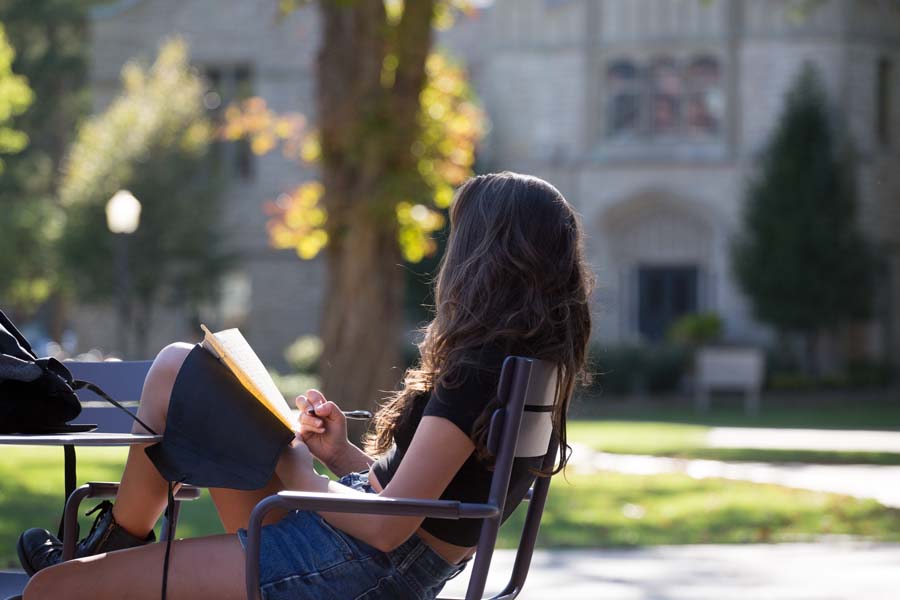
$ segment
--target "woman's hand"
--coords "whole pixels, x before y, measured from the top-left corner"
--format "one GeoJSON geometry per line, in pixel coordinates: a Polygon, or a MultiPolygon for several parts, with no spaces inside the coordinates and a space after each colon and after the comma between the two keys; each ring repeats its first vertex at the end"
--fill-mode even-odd
{"type": "Polygon", "coordinates": [[[309,449],[313,455],[328,466],[333,465],[337,459],[350,445],[348,440],[346,418],[342,412],[334,402],[327,401],[319,390],[311,389],[304,395],[298,396],[295,400],[295,404],[300,410],[300,429],[298,437],[309,449]],[[315,416],[308,414],[309,409],[314,409],[315,416]]]}

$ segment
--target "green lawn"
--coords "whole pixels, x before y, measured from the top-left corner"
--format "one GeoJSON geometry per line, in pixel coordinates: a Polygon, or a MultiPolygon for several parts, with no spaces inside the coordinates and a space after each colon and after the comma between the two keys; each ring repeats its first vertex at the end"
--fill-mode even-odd
{"type": "MultiPolygon", "coordinates": [[[[787,489],[777,486],[709,479],[695,480],[683,475],[665,475],[643,476],[602,473],[591,475],[570,475],[567,482],[560,476],[552,487],[539,538],[541,545],[557,547],[593,547],[709,543],[778,542],[809,540],[824,535],[850,535],[885,541],[900,541],[900,511],[886,508],[873,501],[863,501],[836,495],[787,489]]],[[[501,537],[506,546],[514,544],[514,531],[505,526],[501,537]]],[[[521,509],[513,516],[518,522],[521,518],[521,509]]]]}
{"type": "Polygon", "coordinates": [[[831,464],[869,464],[900,465],[900,454],[873,452],[844,452],[726,448],[711,448],[706,446],[706,435],[710,428],[706,425],[644,421],[571,420],[568,424],[568,440],[607,452],[623,454],[641,454],[687,458],[697,458],[723,460],[775,462],[801,462],[831,464]]]}
{"type": "MultiPolygon", "coordinates": [[[[799,540],[825,534],[845,534],[879,540],[900,541],[900,511],[887,509],[872,501],[862,501],[834,495],[790,490],[773,486],[710,480],[697,481],[681,475],[637,476],[602,473],[590,475],[574,474],[555,477],[540,536],[540,545],[578,547],[799,540]]],[[[39,526],[55,530],[62,503],[62,451],[49,448],[6,448],[0,466],[0,566],[16,565],[15,540],[23,528],[39,526]]],[[[118,480],[126,452],[120,449],[84,449],[79,451],[79,480],[118,480]]],[[[180,538],[221,532],[217,517],[207,494],[198,501],[185,504],[179,529],[180,538]]],[[[501,531],[501,545],[514,547],[522,516],[521,508],[501,531]]],[[[81,531],[86,532],[91,520],[83,518],[81,531]]]]}

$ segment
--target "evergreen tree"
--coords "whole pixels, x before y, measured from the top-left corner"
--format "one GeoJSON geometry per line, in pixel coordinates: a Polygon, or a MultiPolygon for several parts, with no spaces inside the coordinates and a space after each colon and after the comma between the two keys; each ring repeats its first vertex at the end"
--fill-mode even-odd
{"type": "Polygon", "coordinates": [[[757,174],[748,186],[743,213],[743,232],[736,241],[733,253],[733,266],[738,281],[751,301],[756,317],[785,333],[803,334],[807,342],[807,365],[816,372],[815,341],[820,330],[836,326],[849,319],[866,317],[871,311],[874,267],[872,256],[858,226],[855,172],[852,159],[832,120],[823,83],[814,67],[807,63],[786,96],[785,106],[770,140],[760,159],[757,174]]]}

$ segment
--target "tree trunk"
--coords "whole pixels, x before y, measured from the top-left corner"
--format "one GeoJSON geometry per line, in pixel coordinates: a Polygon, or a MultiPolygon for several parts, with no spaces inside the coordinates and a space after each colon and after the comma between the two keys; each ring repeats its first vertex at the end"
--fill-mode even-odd
{"type": "Polygon", "coordinates": [[[395,387],[404,371],[399,347],[403,322],[404,271],[397,239],[396,203],[404,198],[403,184],[416,176],[416,164],[409,149],[418,135],[419,96],[425,80],[425,61],[430,48],[434,0],[407,2],[400,22],[392,25],[386,17],[383,0],[359,0],[346,4],[325,0],[319,2],[324,34],[317,61],[317,102],[321,147],[321,169],[329,239],[327,250],[328,284],[322,323],[323,353],[320,370],[324,392],[345,408],[371,407],[395,387]],[[386,87],[382,80],[383,59],[391,51],[398,59],[394,85],[386,87]]]}
{"type": "Polygon", "coordinates": [[[370,408],[396,386],[402,374],[402,366],[398,335],[402,331],[403,289],[404,280],[401,259],[394,230],[385,228],[363,215],[352,227],[354,233],[342,242],[328,247],[329,282],[326,295],[322,329],[323,345],[323,359],[320,366],[323,387],[327,395],[345,408],[370,408]]]}

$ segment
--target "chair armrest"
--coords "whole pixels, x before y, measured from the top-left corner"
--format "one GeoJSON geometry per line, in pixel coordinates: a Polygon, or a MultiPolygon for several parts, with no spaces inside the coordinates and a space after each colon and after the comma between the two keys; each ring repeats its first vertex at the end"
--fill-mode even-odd
{"type": "Polygon", "coordinates": [[[473,503],[466,503],[450,500],[433,500],[409,498],[391,498],[374,495],[358,495],[293,491],[283,491],[262,501],[257,505],[257,509],[265,503],[271,502],[271,508],[296,509],[345,513],[376,514],[391,516],[419,516],[432,518],[453,519],[470,518],[479,519],[496,517],[500,512],[499,508],[491,504],[473,503]]]}
{"type": "MultiPolygon", "coordinates": [[[[86,484],[89,488],[85,498],[97,498],[110,499],[115,497],[117,493],[120,483],[116,482],[87,482],[86,484]]],[[[174,494],[177,501],[190,501],[198,499],[201,491],[200,488],[186,484],[182,484],[178,491],[174,494]]]]}
{"type": "Polygon", "coordinates": [[[447,519],[476,518],[497,518],[500,514],[500,508],[491,504],[469,503],[447,500],[432,500],[408,498],[388,498],[375,495],[351,495],[294,491],[282,491],[259,502],[253,510],[247,527],[246,564],[246,578],[247,596],[249,600],[260,599],[259,582],[259,556],[262,522],[266,514],[276,508],[288,510],[301,509],[305,510],[363,514],[376,514],[392,516],[416,516],[447,519]]]}

